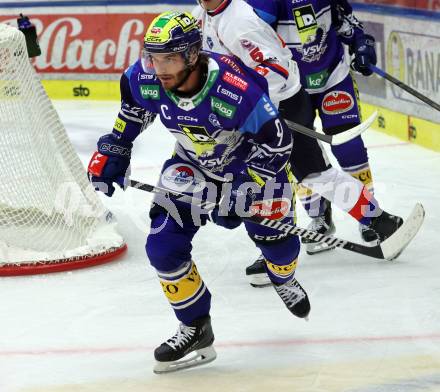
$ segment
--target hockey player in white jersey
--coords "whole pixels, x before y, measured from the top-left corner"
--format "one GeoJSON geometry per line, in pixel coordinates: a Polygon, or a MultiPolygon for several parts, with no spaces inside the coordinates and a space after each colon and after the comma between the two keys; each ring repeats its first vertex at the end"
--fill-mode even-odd
{"type": "MultiPolygon", "coordinates": [[[[290,51],[271,27],[260,19],[249,5],[242,0],[199,0],[199,5],[191,12],[201,23],[203,34],[203,49],[215,52],[237,56],[247,65],[266,77],[269,85],[270,100],[279,104],[279,111],[282,117],[312,129],[314,116],[310,98],[301,85],[297,65],[292,59],[290,51]]],[[[318,193],[376,232],[381,241],[390,236],[403,222],[402,218],[391,215],[380,209],[374,197],[362,183],[349,175],[331,166],[323,149],[317,141],[294,131],[294,143],[290,162],[297,181],[306,187],[318,193]],[[346,194],[346,192],[352,196],[348,200],[337,198],[337,194],[346,194]]],[[[262,286],[270,283],[265,274],[265,265],[268,260],[261,257],[245,270],[252,286],[262,286]]],[[[309,255],[328,249],[326,244],[312,243],[307,248],[309,255]]],[[[334,225],[321,227],[320,233],[328,235],[334,233],[334,225]]]]}
{"type": "Polygon", "coordinates": [[[244,1],[201,1],[201,4],[209,3],[214,5],[218,3],[223,5],[212,12],[206,12],[203,7],[197,6],[191,13],[202,23],[203,37],[203,49],[224,54],[232,54],[239,58],[248,66],[256,70],[266,78],[268,82],[270,96],[273,103],[278,104],[282,101],[289,98],[298,93],[301,88],[299,72],[296,62],[292,58],[290,51],[283,43],[271,27],[262,21],[244,1]]]}

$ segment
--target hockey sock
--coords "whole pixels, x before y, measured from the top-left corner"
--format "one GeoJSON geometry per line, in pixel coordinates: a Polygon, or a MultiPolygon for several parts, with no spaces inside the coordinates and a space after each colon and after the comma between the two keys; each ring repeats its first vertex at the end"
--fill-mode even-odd
{"type": "Polygon", "coordinates": [[[269,277],[272,282],[277,284],[281,284],[285,283],[293,278],[297,265],[298,260],[297,258],[290,263],[285,265],[281,265],[275,264],[266,259],[265,261],[266,265],[266,270],[269,277]]]}
{"type": "Polygon", "coordinates": [[[372,193],[374,194],[374,188],[373,179],[368,160],[367,162],[359,165],[348,167],[342,167],[342,170],[349,174],[354,178],[358,180],[363,183],[366,188],[372,193]]]}
{"type": "Polygon", "coordinates": [[[195,319],[209,314],[211,295],[199,274],[196,265],[192,260],[181,265],[179,269],[169,272],[157,271],[163,291],[174,311],[178,319],[185,324],[188,325],[195,319]]]}

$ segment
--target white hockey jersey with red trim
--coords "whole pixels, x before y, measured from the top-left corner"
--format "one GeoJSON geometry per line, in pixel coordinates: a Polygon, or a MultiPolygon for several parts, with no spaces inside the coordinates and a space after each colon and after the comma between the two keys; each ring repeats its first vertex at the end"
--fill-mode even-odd
{"type": "Polygon", "coordinates": [[[233,55],[241,59],[243,63],[266,77],[269,87],[270,98],[277,105],[281,101],[294,95],[301,88],[298,68],[296,63],[293,59],[290,51],[281,39],[268,24],[261,20],[247,3],[242,0],[225,0],[214,12],[207,12],[199,5],[191,12],[201,23],[203,31],[203,49],[224,54],[233,55]]]}

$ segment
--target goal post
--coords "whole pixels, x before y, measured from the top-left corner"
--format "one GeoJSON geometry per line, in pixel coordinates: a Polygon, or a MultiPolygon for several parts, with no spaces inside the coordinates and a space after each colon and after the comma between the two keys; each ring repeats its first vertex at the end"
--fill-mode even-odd
{"type": "Polygon", "coordinates": [[[0,276],[33,274],[71,270],[104,263],[122,254],[126,249],[126,244],[116,229],[116,223],[111,214],[104,206],[88,180],[85,170],[68,137],[65,130],[28,57],[24,35],[16,28],[0,23],[0,276]]]}

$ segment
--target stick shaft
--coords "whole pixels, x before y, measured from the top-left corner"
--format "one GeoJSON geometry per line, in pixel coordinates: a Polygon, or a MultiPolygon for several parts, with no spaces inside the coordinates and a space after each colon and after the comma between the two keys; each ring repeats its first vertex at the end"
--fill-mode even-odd
{"type": "Polygon", "coordinates": [[[427,97],[396,78],[374,65],[370,65],[371,70],[372,70],[377,74],[404,90],[411,94],[430,106],[439,111],[440,111],[440,105],[427,97]]]}
{"type": "MultiPolygon", "coordinates": [[[[340,239],[336,237],[320,234],[314,231],[280,222],[259,217],[255,215],[250,217],[242,217],[242,220],[251,222],[289,234],[324,242],[331,246],[338,247],[357,253],[376,258],[382,259],[384,258],[382,250],[379,245],[373,246],[367,246],[340,239]]],[[[210,202],[201,200],[179,192],[173,191],[143,183],[135,180],[129,180],[128,186],[152,193],[175,197],[183,202],[196,204],[208,210],[214,208],[217,204],[210,202]]]]}

